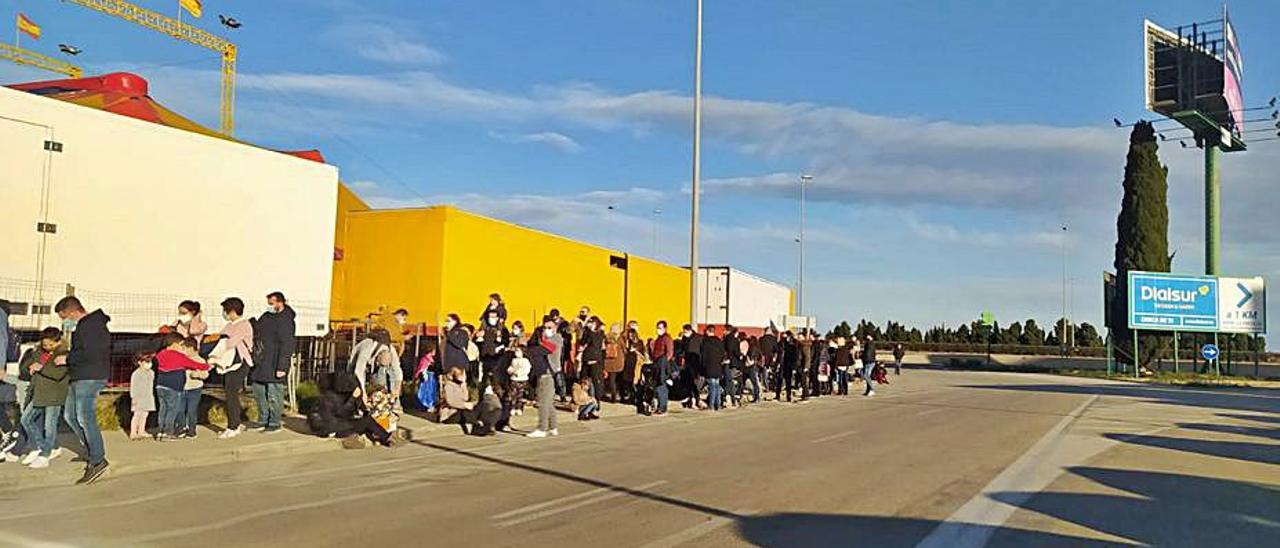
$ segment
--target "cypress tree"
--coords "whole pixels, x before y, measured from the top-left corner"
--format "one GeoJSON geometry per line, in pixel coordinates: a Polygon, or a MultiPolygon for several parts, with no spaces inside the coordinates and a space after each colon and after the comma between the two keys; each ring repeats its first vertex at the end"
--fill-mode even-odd
{"type": "MultiPolygon", "coordinates": [[[[1131,134],[1123,183],[1124,193],[1121,210],[1118,217],[1114,267],[1117,273],[1116,300],[1111,304],[1112,330],[1118,360],[1134,364],[1132,332],[1127,327],[1128,271],[1170,272],[1171,258],[1168,251],[1167,167],[1160,163],[1156,135],[1152,124],[1142,121],[1135,125],[1131,134]]],[[[1143,332],[1140,336],[1137,363],[1146,367],[1158,355],[1163,338],[1153,332],[1143,332]]]]}

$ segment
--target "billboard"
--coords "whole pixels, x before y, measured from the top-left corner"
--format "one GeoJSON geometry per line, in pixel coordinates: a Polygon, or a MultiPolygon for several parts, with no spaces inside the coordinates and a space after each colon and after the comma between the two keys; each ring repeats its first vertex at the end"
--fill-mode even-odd
{"type": "Polygon", "coordinates": [[[1266,332],[1265,295],[1265,281],[1262,277],[1244,278],[1219,277],[1131,271],[1128,278],[1129,299],[1128,306],[1128,324],[1131,329],[1259,334],[1266,332]]]}
{"type": "Polygon", "coordinates": [[[1129,328],[1142,329],[1213,332],[1219,330],[1218,305],[1218,278],[1207,276],[1188,276],[1130,271],[1129,276],[1129,328]]]}
{"type": "Polygon", "coordinates": [[[1243,63],[1235,32],[1230,20],[1224,9],[1224,27],[1223,31],[1224,39],[1223,64],[1223,95],[1227,106],[1228,114],[1233,122],[1232,131],[1238,136],[1244,132],[1245,107],[1241,92],[1243,63]]]}
{"type": "Polygon", "coordinates": [[[1257,334],[1265,333],[1267,328],[1266,315],[1265,280],[1259,276],[1251,278],[1219,278],[1219,302],[1220,328],[1221,332],[1257,334]]]}

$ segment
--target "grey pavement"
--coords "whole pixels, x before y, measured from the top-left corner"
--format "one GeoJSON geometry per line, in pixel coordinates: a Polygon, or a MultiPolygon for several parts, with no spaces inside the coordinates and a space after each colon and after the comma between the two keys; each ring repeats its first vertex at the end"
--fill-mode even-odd
{"type": "Polygon", "coordinates": [[[768,403],[719,413],[682,410],[664,418],[638,417],[613,406],[604,420],[586,423],[561,420],[562,436],[537,440],[512,435],[466,438],[453,428],[430,425],[409,445],[393,449],[334,450],[111,475],[93,487],[41,486],[0,491],[0,546],[324,546],[353,545],[625,547],[692,546],[994,546],[1115,544],[1247,546],[1273,545],[1280,536],[1280,391],[1183,389],[1057,376],[908,369],[874,397],[825,397],[803,404],[768,403]]]}

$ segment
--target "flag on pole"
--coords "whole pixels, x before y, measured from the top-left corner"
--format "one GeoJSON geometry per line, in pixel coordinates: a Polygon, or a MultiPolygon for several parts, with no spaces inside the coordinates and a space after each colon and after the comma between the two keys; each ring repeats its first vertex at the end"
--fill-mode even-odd
{"type": "Polygon", "coordinates": [[[41,35],[41,27],[29,18],[23,14],[19,12],[16,23],[19,30],[34,39],[39,39],[41,35]]]}
{"type": "Polygon", "coordinates": [[[202,16],[202,4],[201,0],[179,0],[180,7],[184,9],[194,17],[199,18],[202,16]]]}

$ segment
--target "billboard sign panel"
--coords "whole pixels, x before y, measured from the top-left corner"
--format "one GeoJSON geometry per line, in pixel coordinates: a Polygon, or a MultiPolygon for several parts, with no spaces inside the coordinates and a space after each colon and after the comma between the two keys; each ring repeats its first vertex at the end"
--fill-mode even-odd
{"type": "Polygon", "coordinates": [[[1223,95],[1226,102],[1229,118],[1234,121],[1232,128],[1237,136],[1243,134],[1244,111],[1245,107],[1241,92],[1243,64],[1242,58],[1234,29],[1229,18],[1224,12],[1224,27],[1223,31],[1225,39],[1223,60],[1224,76],[1223,95]]]}
{"type": "Polygon", "coordinates": [[[1129,273],[1129,328],[1142,329],[1215,332],[1220,329],[1219,312],[1218,278],[1206,276],[1187,276],[1133,271],[1129,273]]]}
{"type": "Polygon", "coordinates": [[[1262,277],[1244,278],[1225,278],[1219,278],[1219,297],[1220,331],[1230,333],[1262,334],[1266,332],[1266,312],[1265,281],[1262,277]]]}

